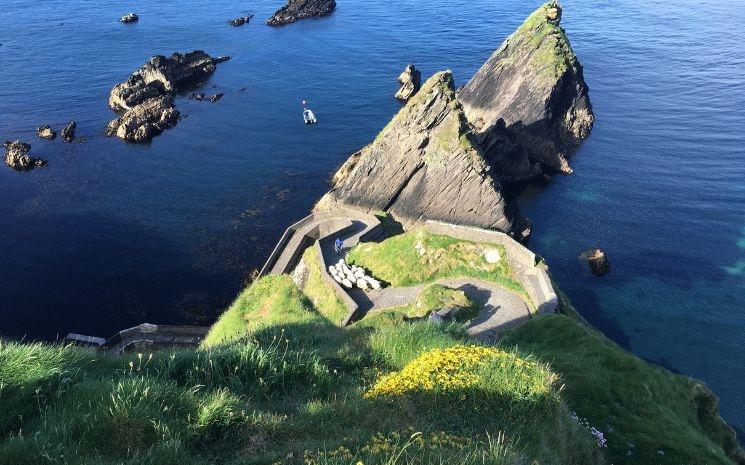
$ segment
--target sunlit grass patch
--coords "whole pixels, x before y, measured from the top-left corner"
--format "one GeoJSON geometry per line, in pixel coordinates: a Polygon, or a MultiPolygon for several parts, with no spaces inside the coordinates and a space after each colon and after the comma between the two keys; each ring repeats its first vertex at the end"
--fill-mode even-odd
{"type": "Polygon", "coordinates": [[[324,278],[323,274],[327,273],[327,270],[323,269],[315,247],[310,247],[303,253],[303,260],[308,270],[308,276],[302,291],[308,296],[319,313],[330,321],[332,324],[340,326],[348,312],[347,308],[338,296],[333,288],[324,278]]]}
{"type": "Polygon", "coordinates": [[[237,299],[212,327],[202,343],[204,347],[210,346],[236,339],[254,333],[263,328],[301,323],[313,322],[320,323],[325,322],[314,309],[312,303],[295,285],[288,275],[265,276],[254,283],[239,295],[237,299]]]}
{"type": "Polygon", "coordinates": [[[370,271],[375,277],[396,287],[413,285],[432,282],[440,278],[457,277],[475,277],[496,283],[527,298],[527,293],[514,277],[505,257],[506,252],[503,246],[494,244],[484,244],[456,239],[448,236],[433,234],[423,229],[417,229],[387,239],[380,243],[362,243],[350,251],[348,260],[370,271]],[[487,250],[496,250],[501,258],[494,263],[489,263],[484,255],[487,250]]]}

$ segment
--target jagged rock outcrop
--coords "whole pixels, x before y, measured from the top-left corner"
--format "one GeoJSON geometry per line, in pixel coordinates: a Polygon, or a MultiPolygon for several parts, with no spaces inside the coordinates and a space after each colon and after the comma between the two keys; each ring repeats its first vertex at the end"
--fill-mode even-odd
{"type": "Polygon", "coordinates": [[[47,125],[44,125],[37,128],[37,136],[40,138],[47,140],[54,140],[56,137],[56,133],[51,127],[47,125]]]}
{"type": "Polygon", "coordinates": [[[328,16],[333,12],[336,6],[335,0],[288,0],[287,4],[275,12],[273,16],[267,20],[267,24],[271,26],[279,26],[296,22],[298,20],[316,17],[328,16]]]}
{"type": "Polygon", "coordinates": [[[127,23],[137,22],[139,19],[138,15],[134,13],[128,13],[130,14],[125,15],[120,18],[120,22],[127,23]]]}
{"type": "Polygon", "coordinates": [[[395,98],[404,102],[408,101],[420,88],[421,84],[421,72],[415,69],[414,64],[409,64],[402,73],[398,76],[398,80],[400,87],[396,93],[395,98]]]}
{"type": "Polygon", "coordinates": [[[124,140],[139,143],[146,142],[163,131],[176,125],[180,114],[173,106],[171,95],[162,95],[145,101],[128,110],[120,117],[110,122],[107,128],[107,135],[111,136],[115,135],[124,140]]]}
{"type": "Polygon", "coordinates": [[[590,270],[593,275],[600,277],[610,273],[610,264],[607,256],[600,248],[595,248],[580,254],[579,258],[583,261],[587,261],[590,270]]]}
{"type": "Polygon", "coordinates": [[[477,139],[496,177],[503,180],[515,181],[555,172],[572,173],[567,158],[590,133],[594,118],[582,69],[560,24],[562,10],[558,2],[552,1],[538,8],[497,50],[458,94],[468,120],[477,134],[477,139]]]}
{"type": "Polygon", "coordinates": [[[69,143],[73,141],[75,137],[76,123],[75,121],[70,121],[66,127],[62,129],[61,134],[63,141],[69,143]]]}
{"type": "Polygon", "coordinates": [[[399,112],[372,143],[350,157],[334,176],[331,189],[316,205],[315,210],[327,210],[339,207],[355,208],[372,213],[383,211],[389,212],[402,222],[410,224],[429,219],[516,232],[519,236],[523,225],[509,214],[500,184],[492,179],[480,150],[472,143],[470,130],[455,95],[451,71],[436,74],[427,80],[420,90],[399,112]]]}
{"type": "Polygon", "coordinates": [[[251,14],[250,15],[242,17],[238,17],[232,20],[228,21],[229,25],[234,27],[241,26],[245,24],[248,24],[253,17],[255,15],[251,14]]]}
{"type": "Polygon", "coordinates": [[[31,148],[30,145],[18,140],[13,141],[6,141],[3,145],[6,151],[5,156],[5,162],[8,166],[17,171],[27,171],[37,167],[41,167],[47,165],[47,161],[40,158],[27,155],[31,148]]]}
{"type": "Polygon", "coordinates": [[[115,135],[130,142],[146,142],[166,129],[174,126],[178,120],[179,112],[173,106],[173,96],[175,92],[202,84],[216,70],[216,62],[225,61],[225,57],[214,59],[204,52],[199,50],[184,54],[175,53],[169,58],[160,55],[152,58],[141,68],[132,74],[126,82],[115,85],[110,94],[109,107],[118,112],[125,112],[122,116],[110,122],[107,129],[107,135],[115,135]]]}

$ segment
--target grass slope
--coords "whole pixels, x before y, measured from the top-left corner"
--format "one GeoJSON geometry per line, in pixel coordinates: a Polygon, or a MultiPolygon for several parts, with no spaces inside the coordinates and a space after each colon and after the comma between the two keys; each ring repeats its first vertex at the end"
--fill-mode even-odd
{"type": "Polygon", "coordinates": [[[588,433],[571,420],[550,367],[509,351],[501,351],[482,364],[479,357],[444,358],[439,350],[476,351],[458,326],[438,326],[423,322],[400,322],[377,328],[338,328],[323,317],[287,276],[262,278],[243,293],[214,327],[202,349],[104,358],[74,347],[4,343],[0,347],[0,464],[185,464],[208,463],[233,464],[350,464],[412,464],[433,463],[518,465],[536,460],[543,464],[592,464],[602,462],[601,453],[588,433]],[[367,395],[385,376],[409,373],[425,365],[450,377],[433,376],[428,383],[398,393],[367,395]]]}
{"type": "MultiPolygon", "coordinates": [[[[504,346],[517,346],[521,351],[536,355],[549,363],[564,380],[564,394],[569,406],[607,434],[609,461],[616,464],[731,464],[739,450],[734,435],[716,412],[716,399],[710,391],[697,381],[673,374],[664,368],[650,364],[621,349],[597,331],[571,317],[560,315],[553,315],[531,321],[508,332],[502,340],[504,346]]],[[[745,456],[740,455],[740,463],[745,463],[745,456]]]]}
{"type": "Polygon", "coordinates": [[[367,465],[538,465],[626,463],[733,464],[729,457],[738,451],[731,432],[716,414],[715,398],[699,384],[639,360],[575,319],[560,315],[535,319],[508,333],[500,347],[483,347],[466,338],[462,326],[390,318],[345,329],[335,326],[286,276],[264,277],[242,293],[215,325],[202,349],[105,357],[71,346],[0,342],[0,465],[226,464],[345,465],[361,462],[367,465]],[[609,448],[601,449],[587,427],[571,417],[574,410],[607,435],[609,448]]]}
{"type": "Polygon", "coordinates": [[[348,310],[336,293],[331,285],[322,276],[328,272],[322,268],[316,247],[309,247],[304,253],[302,259],[308,270],[308,276],[303,289],[304,294],[309,297],[320,314],[326,318],[333,324],[340,326],[347,314],[348,310]]]}

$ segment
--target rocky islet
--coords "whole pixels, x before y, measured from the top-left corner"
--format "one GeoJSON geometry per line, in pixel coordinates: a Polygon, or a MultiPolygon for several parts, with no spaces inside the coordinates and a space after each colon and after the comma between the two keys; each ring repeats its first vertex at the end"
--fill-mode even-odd
{"type": "Polygon", "coordinates": [[[272,26],[280,26],[296,22],[296,21],[315,17],[321,17],[330,15],[334,10],[336,6],[336,0],[288,0],[287,4],[276,11],[267,21],[267,25],[272,26]]]}
{"type": "Polygon", "coordinates": [[[562,10],[558,2],[552,0],[535,10],[516,31],[508,37],[457,95],[495,177],[505,181],[520,181],[545,174],[572,173],[567,159],[590,133],[594,120],[588,87],[584,80],[582,66],[574,53],[564,30],[560,25],[562,10]]]}
{"type": "Polygon", "coordinates": [[[200,49],[186,54],[175,53],[170,57],[159,55],[152,58],[142,67],[136,71],[124,82],[116,85],[111,91],[109,101],[109,108],[123,114],[110,122],[107,128],[107,135],[116,136],[125,141],[141,143],[150,141],[153,137],[176,125],[180,114],[173,104],[173,97],[176,92],[200,86],[216,71],[216,64],[229,59],[228,57],[213,58],[200,49]]]}
{"type": "Polygon", "coordinates": [[[5,141],[3,145],[5,149],[5,163],[11,168],[17,171],[28,171],[38,167],[42,167],[48,165],[46,160],[28,154],[31,149],[30,145],[19,140],[15,140],[13,141],[5,141]]]}
{"type": "Polygon", "coordinates": [[[39,127],[38,127],[36,131],[39,138],[47,140],[54,140],[56,137],[56,132],[48,125],[44,125],[39,127]]]}
{"type": "Polygon", "coordinates": [[[407,101],[420,89],[421,83],[421,72],[415,68],[413,64],[409,64],[397,78],[400,88],[395,94],[395,98],[403,102],[407,101]]]}

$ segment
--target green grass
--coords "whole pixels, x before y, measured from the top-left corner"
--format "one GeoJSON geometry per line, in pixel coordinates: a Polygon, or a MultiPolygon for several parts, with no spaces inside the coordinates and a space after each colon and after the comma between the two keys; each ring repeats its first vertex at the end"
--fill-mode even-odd
{"type": "Polygon", "coordinates": [[[479,315],[480,309],[476,303],[467,297],[462,290],[450,288],[439,284],[433,284],[424,288],[412,304],[401,307],[376,310],[368,312],[362,321],[368,320],[364,325],[371,326],[370,319],[374,319],[372,326],[381,326],[385,318],[395,318],[395,315],[401,315],[401,319],[395,321],[401,321],[426,318],[434,311],[449,308],[454,310],[453,314],[456,321],[465,322],[479,315]],[[379,315],[386,315],[380,318],[379,315]]]}
{"type": "Polygon", "coordinates": [[[278,276],[267,276],[254,283],[240,294],[233,304],[223,314],[210,330],[203,342],[202,346],[207,347],[231,341],[254,333],[263,328],[287,324],[313,322],[320,323],[322,318],[314,310],[312,302],[298,290],[288,275],[284,275],[278,276]]]}
{"type": "MultiPolygon", "coordinates": [[[[508,347],[516,346],[522,351],[540,356],[551,365],[565,381],[564,396],[569,407],[606,433],[609,442],[608,451],[609,461],[616,464],[731,464],[733,459],[725,454],[725,450],[735,455],[737,447],[733,433],[716,413],[716,399],[700,382],[676,375],[663,368],[648,363],[621,349],[595,330],[571,317],[559,314],[532,320],[506,334],[501,343],[508,347]]],[[[740,455],[740,463],[745,463],[745,456],[740,455]]]]}
{"type": "Polygon", "coordinates": [[[304,294],[308,296],[319,313],[333,324],[340,326],[348,313],[348,309],[337,295],[332,286],[322,276],[328,272],[322,266],[315,247],[310,247],[303,253],[303,260],[308,270],[308,277],[303,290],[304,294]]]}
{"type": "Polygon", "coordinates": [[[387,239],[380,243],[363,243],[352,249],[348,256],[348,261],[369,270],[375,277],[396,287],[413,285],[432,282],[441,278],[464,277],[474,277],[495,283],[518,294],[530,302],[528,295],[514,277],[512,271],[504,258],[493,264],[488,263],[484,257],[484,250],[497,249],[503,258],[506,253],[503,245],[483,244],[456,239],[448,236],[433,234],[423,229],[417,229],[387,239]]]}
{"type": "Polygon", "coordinates": [[[564,30],[557,24],[553,24],[547,20],[547,10],[553,7],[554,2],[548,2],[540,7],[531,14],[509,39],[510,57],[520,51],[535,49],[532,64],[542,78],[547,79],[558,79],[566,72],[569,67],[575,66],[576,58],[564,30]]]}
{"type": "MultiPolygon", "coordinates": [[[[497,358],[471,354],[471,365],[432,379],[435,385],[415,383],[398,393],[372,390],[386,375],[417,380],[403,375],[439,363],[461,362],[465,357],[446,358],[441,350],[474,345],[459,324],[439,325],[426,321],[406,320],[401,313],[382,313],[345,329],[332,324],[320,309],[285,276],[263,277],[240,295],[213,328],[202,349],[105,357],[72,346],[0,342],[0,465],[271,464],[304,465],[371,464],[541,465],[584,464],[732,464],[738,449],[731,432],[717,414],[715,397],[700,384],[649,364],[623,351],[579,320],[561,315],[536,318],[506,334],[497,358]],[[573,410],[606,434],[610,447],[601,450],[586,428],[571,417],[573,410]],[[463,384],[447,381],[455,376],[469,381],[463,384]]],[[[421,299],[428,304],[454,297],[452,291],[433,285],[421,299]]]]}

